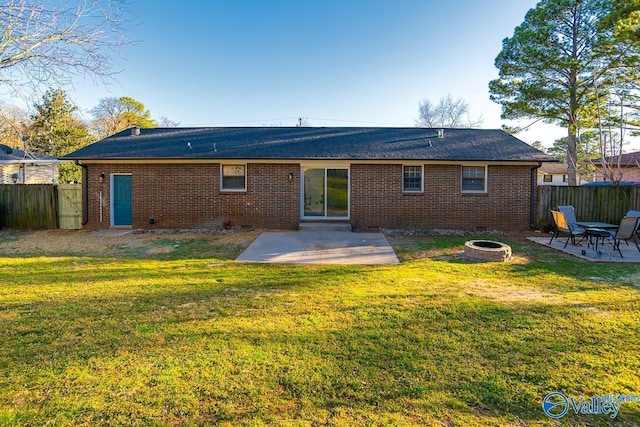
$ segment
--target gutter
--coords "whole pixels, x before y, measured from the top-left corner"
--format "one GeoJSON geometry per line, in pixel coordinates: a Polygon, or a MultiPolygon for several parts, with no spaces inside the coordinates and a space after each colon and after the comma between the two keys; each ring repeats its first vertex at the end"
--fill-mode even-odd
{"type": "Polygon", "coordinates": [[[29,160],[23,159],[25,160],[2,160],[1,163],[4,164],[16,164],[37,165],[41,165],[39,164],[46,165],[55,163],[59,164],[63,162],[61,161],[56,159],[48,160],[29,160]]]}
{"type": "Polygon", "coordinates": [[[536,226],[536,199],[537,193],[536,189],[537,185],[537,169],[542,166],[542,162],[539,162],[538,165],[531,168],[530,185],[530,210],[529,214],[530,220],[530,229],[534,230],[536,226]]]}
{"type": "MultiPolygon", "coordinates": [[[[81,225],[83,226],[88,223],[88,211],[89,203],[88,196],[89,198],[88,192],[89,188],[87,166],[80,163],[82,170],[82,218],[81,225]]],[[[76,164],[80,164],[77,161],[76,164]]]]}
{"type": "Polygon", "coordinates": [[[413,158],[396,158],[392,157],[384,158],[327,157],[218,157],[214,158],[206,157],[151,157],[147,158],[137,157],[122,157],[120,158],[77,158],[72,160],[79,162],[83,162],[93,164],[116,163],[139,164],[149,164],[180,163],[190,164],[199,163],[219,163],[225,161],[240,161],[256,163],[290,163],[311,162],[315,161],[322,162],[348,162],[356,164],[376,164],[381,163],[388,164],[390,163],[397,164],[409,162],[419,162],[424,164],[451,165],[480,164],[503,165],[518,165],[536,163],[541,166],[541,160],[494,160],[472,159],[435,159],[413,158]]]}

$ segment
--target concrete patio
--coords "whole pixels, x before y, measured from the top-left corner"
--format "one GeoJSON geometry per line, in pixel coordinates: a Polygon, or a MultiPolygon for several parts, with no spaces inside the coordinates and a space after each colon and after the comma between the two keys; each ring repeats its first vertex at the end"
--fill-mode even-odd
{"type": "Polygon", "coordinates": [[[312,264],[356,264],[365,265],[398,264],[399,260],[383,233],[356,233],[349,231],[299,231],[297,232],[264,232],[235,260],[241,262],[269,263],[312,264]]]}
{"type": "MultiPolygon", "coordinates": [[[[555,239],[549,244],[551,236],[543,237],[528,237],[528,239],[539,244],[555,249],[588,261],[595,262],[640,263],[640,253],[633,242],[629,242],[628,246],[625,242],[621,243],[620,248],[623,257],[622,259],[617,251],[613,251],[610,244],[598,246],[599,254],[594,254],[593,248],[587,247],[587,241],[583,240],[579,245],[572,245],[571,242],[564,248],[565,243],[567,239],[566,235],[555,239]]],[[[579,241],[580,237],[575,240],[579,241]]]]}

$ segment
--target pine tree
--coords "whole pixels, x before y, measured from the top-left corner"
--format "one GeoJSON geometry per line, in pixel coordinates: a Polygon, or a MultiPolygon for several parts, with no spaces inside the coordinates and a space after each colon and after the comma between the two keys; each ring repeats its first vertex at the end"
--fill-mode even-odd
{"type": "MultiPolygon", "coordinates": [[[[49,89],[43,96],[39,104],[34,105],[36,112],[31,117],[32,122],[27,143],[29,151],[55,156],[63,156],[87,145],[93,141],[88,131],[87,126],[78,119],[75,113],[77,109],[68,98],[65,92],[60,89],[49,89]]],[[[80,170],[77,166],[70,164],[61,164],[59,182],[80,181],[80,170]]]]}
{"type": "Polygon", "coordinates": [[[578,164],[578,135],[582,130],[596,128],[598,124],[598,113],[603,105],[607,104],[611,95],[614,82],[610,75],[634,68],[637,55],[633,44],[615,37],[615,24],[612,20],[616,9],[612,0],[543,0],[528,12],[523,23],[515,29],[513,37],[503,40],[503,48],[495,61],[500,77],[490,82],[491,99],[502,105],[502,117],[506,119],[534,118],[561,125],[567,129],[567,161],[569,173],[569,185],[576,185],[576,168],[578,164]]]}

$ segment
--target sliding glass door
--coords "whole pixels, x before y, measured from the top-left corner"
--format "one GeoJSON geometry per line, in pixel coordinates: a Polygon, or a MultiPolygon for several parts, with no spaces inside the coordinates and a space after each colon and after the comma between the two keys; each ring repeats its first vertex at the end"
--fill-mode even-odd
{"type": "Polygon", "coordinates": [[[349,168],[322,168],[310,167],[303,169],[304,182],[303,187],[303,218],[328,219],[348,219],[349,215],[349,168]]]}

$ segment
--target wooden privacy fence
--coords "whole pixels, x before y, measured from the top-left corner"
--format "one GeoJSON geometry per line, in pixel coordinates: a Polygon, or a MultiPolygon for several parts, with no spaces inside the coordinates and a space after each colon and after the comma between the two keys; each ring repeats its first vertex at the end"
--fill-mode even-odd
{"type": "Polygon", "coordinates": [[[549,211],[563,205],[571,205],[575,208],[576,216],[579,221],[594,221],[618,224],[628,210],[640,210],[640,188],[631,186],[582,186],[578,187],[556,186],[537,186],[537,209],[536,216],[538,229],[546,231],[553,227],[553,222],[549,211]]]}
{"type": "Polygon", "coordinates": [[[19,229],[54,229],[58,228],[75,229],[81,228],[80,222],[81,214],[81,185],[25,184],[14,184],[12,185],[0,185],[0,224],[8,228],[19,229]]]}
{"type": "Polygon", "coordinates": [[[0,202],[2,205],[2,214],[5,226],[9,228],[20,229],[44,229],[57,228],[57,193],[54,185],[42,184],[33,184],[27,185],[15,184],[13,185],[0,185],[0,202]]]}

